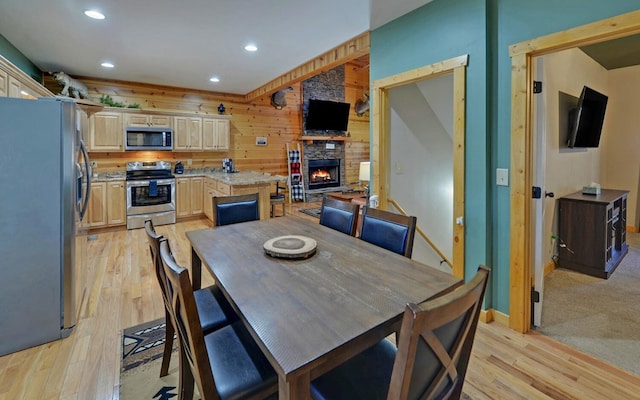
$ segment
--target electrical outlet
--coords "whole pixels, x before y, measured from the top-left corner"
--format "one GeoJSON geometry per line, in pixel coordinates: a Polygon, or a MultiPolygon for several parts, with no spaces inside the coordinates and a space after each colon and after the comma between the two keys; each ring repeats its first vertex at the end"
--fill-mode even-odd
{"type": "Polygon", "coordinates": [[[192,165],[192,159],[187,159],[187,165],[192,165]]]}
{"type": "Polygon", "coordinates": [[[335,144],[333,143],[326,143],[326,149],[335,149],[335,144]]]}

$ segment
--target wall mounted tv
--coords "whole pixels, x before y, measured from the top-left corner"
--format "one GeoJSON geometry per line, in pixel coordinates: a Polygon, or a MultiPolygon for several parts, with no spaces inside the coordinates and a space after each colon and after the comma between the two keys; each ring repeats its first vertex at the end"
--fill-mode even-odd
{"type": "Polygon", "coordinates": [[[576,108],[571,110],[569,114],[569,131],[567,143],[569,148],[598,147],[600,139],[608,97],[586,86],[584,86],[576,108]]]}
{"type": "Polygon", "coordinates": [[[337,131],[346,131],[348,126],[350,103],[337,102],[322,100],[310,99],[307,113],[305,121],[305,130],[337,131]]]}

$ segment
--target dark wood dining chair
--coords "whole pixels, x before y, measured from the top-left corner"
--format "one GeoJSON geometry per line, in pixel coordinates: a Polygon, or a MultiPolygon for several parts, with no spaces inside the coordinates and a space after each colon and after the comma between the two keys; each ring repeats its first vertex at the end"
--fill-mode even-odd
{"type": "Polygon", "coordinates": [[[479,316],[489,274],[489,268],[480,266],[476,275],[466,284],[449,293],[419,304],[407,304],[404,314],[397,349],[389,340],[385,339],[334,369],[315,379],[311,384],[312,397],[316,400],[348,399],[353,400],[377,400],[460,399],[475,335],[479,316]]]}
{"type": "Polygon", "coordinates": [[[213,210],[214,226],[219,226],[256,220],[260,220],[259,197],[258,193],[226,196],[213,196],[213,210]]]}
{"type": "MultiPolygon", "coordinates": [[[[165,342],[163,356],[160,373],[161,377],[166,376],[168,372],[171,356],[175,331],[175,323],[170,312],[171,305],[166,286],[166,279],[163,266],[159,257],[159,249],[160,241],[165,238],[156,232],[152,220],[145,220],[144,226],[150,249],[151,257],[162,295],[165,308],[165,342]]],[[[193,292],[196,307],[202,315],[200,322],[202,331],[207,333],[229,324],[239,319],[217,286],[213,285],[206,288],[199,289],[193,292]]]]}
{"type": "Polygon", "coordinates": [[[188,270],[178,265],[171,254],[167,240],[163,239],[160,243],[160,257],[164,268],[172,313],[175,321],[180,347],[179,399],[189,400],[193,399],[194,381],[198,386],[202,400],[228,400],[263,399],[277,392],[277,375],[240,320],[205,335],[200,327],[203,314],[197,309],[191,286],[188,270]]]}
{"type": "Polygon", "coordinates": [[[319,223],[323,225],[352,236],[356,235],[359,211],[359,205],[343,201],[328,196],[324,196],[322,203],[319,223]]]}
{"type": "Polygon", "coordinates": [[[275,209],[277,205],[281,205],[282,209],[282,216],[286,216],[286,208],[285,201],[286,197],[284,192],[281,193],[281,190],[284,191],[285,187],[280,186],[280,182],[276,181],[276,187],[275,192],[270,193],[270,203],[271,209],[270,213],[271,217],[275,217],[275,209]]]}
{"type": "Polygon", "coordinates": [[[367,207],[363,207],[362,220],[360,231],[360,239],[405,256],[411,258],[417,220],[415,216],[407,216],[384,210],[367,207]]]}

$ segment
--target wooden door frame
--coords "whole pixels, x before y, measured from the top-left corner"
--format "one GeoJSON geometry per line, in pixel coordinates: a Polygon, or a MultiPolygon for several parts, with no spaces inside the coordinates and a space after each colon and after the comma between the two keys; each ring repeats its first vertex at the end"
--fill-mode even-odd
{"type": "Polygon", "coordinates": [[[532,146],[533,142],[532,131],[532,69],[534,57],[577,47],[606,41],[640,33],[640,11],[635,11],[512,45],[508,49],[512,62],[511,93],[511,160],[510,241],[510,307],[509,324],[511,328],[519,332],[526,333],[531,329],[531,270],[530,247],[532,242],[530,214],[531,208],[530,199],[532,175],[532,146]]]}
{"type": "Polygon", "coordinates": [[[372,180],[370,184],[372,192],[379,194],[379,206],[384,209],[388,209],[388,191],[390,180],[390,168],[381,168],[390,164],[390,116],[389,93],[390,89],[446,74],[453,73],[453,150],[454,187],[453,230],[453,275],[464,279],[464,225],[455,223],[456,217],[464,217],[464,192],[465,162],[466,96],[466,69],[468,62],[468,54],[457,57],[377,80],[372,83],[372,117],[373,121],[372,152],[372,180]]]}

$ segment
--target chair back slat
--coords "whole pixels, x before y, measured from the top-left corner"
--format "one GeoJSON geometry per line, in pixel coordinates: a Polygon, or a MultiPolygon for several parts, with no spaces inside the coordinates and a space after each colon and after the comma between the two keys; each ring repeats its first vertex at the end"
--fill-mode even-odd
{"type": "Polygon", "coordinates": [[[376,209],[368,207],[363,207],[362,224],[360,234],[361,239],[401,255],[411,258],[416,226],[416,217],[403,215],[384,210],[376,209]]]}
{"type": "Polygon", "coordinates": [[[458,399],[461,394],[476,331],[480,311],[488,279],[489,269],[484,266],[480,266],[474,278],[466,284],[450,293],[417,305],[409,303],[405,310],[401,327],[397,352],[387,400],[424,399],[458,399]]]}
{"type": "Polygon", "coordinates": [[[213,196],[213,207],[214,225],[219,226],[256,220],[260,219],[259,202],[259,197],[258,193],[253,193],[249,194],[228,196],[213,196]]]}
{"type": "Polygon", "coordinates": [[[359,205],[325,196],[322,202],[320,218],[320,224],[352,236],[356,234],[359,211],[359,205]]]}

